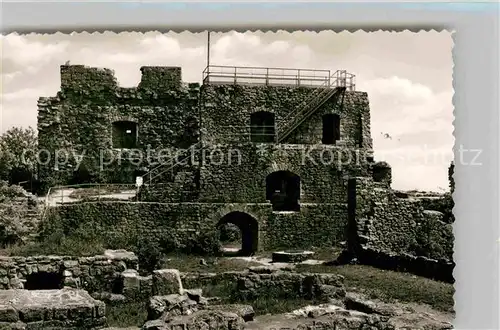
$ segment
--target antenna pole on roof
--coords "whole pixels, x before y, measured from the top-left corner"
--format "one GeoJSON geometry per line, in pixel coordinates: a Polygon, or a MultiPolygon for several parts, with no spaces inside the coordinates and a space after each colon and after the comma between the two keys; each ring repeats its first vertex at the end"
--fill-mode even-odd
{"type": "Polygon", "coordinates": [[[209,68],[210,62],[210,32],[208,29],[207,42],[207,68],[209,68]]]}

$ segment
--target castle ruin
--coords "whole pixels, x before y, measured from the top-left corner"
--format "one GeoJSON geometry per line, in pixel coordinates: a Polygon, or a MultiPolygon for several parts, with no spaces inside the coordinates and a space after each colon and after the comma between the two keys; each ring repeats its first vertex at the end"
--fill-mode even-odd
{"type": "Polygon", "coordinates": [[[240,229],[242,238],[241,254],[249,255],[259,250],[337,246],[344,241],[348,242],[350,256],[363,262],[415,271],[449,279],[453,265],[452,258],[453,244],[451,207],[440,199],[401,193],[391,189],[391,167],[387,164],[373,160],[368,93],[356,90],[354,75],[345,71],[209,66],[204,70],[202,83],[183,83],[180,67],[141,67],[142,79],[136,88],[119,87],[112,70],[65,64],[61,68],[61,89],[55,97],[41,97],[38,103],[39,149],[46,150],[39,174],[47,187],[86,183],[117,184],[134,184],[140,177],[137,195],[130,201],[103,200],[50,207],[46,221],[64,226],[66,235],[84,226],[95,229],[106,242],[125,248],[136,246],[139,241],[147,240],[172,249],[190,248],[209,249],[221,225],[231,222],[240,229]]]}

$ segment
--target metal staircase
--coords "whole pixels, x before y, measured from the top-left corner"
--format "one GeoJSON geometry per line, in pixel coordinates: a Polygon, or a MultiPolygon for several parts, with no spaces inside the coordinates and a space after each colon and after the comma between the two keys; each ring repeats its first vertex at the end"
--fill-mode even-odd
{"type": "Polygon", "coordinates": [[[173,171],[176,166],[183,163],[191,157],[192,157],[192,153],[197,151],[201,151],[201,141],[192,145],[187,149],[183,151],[189,154],[178,161],[179,155],[172,156],[168,159],[167,163],[163,163],[157,166],[152,169],[147,173],[141,176],[144,183],[148,183],[151,184],[154,179],[164,174],[169,171],[172,171],[172,174],[174,174],[173,171]]]}
{"type": "Polygon", "coordinates": [[[352,88],[351,83],[347,84],[347,80],[352,80],[352,75],[343,70],[337,70],[324,84],[317,88],[302,102],[297,106],[296,110],[290,115],[290,119],[280,126],[277,131],[277,142],[281,143],[320,107],[335,94],[344,92],[347,87],[352,88]]]}

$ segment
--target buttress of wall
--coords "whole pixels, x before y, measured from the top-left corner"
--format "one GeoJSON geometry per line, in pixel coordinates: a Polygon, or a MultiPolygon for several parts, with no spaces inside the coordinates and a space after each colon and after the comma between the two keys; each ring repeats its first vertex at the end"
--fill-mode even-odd
{"type": "MultiPolygon", "coordinates": [[[[203,85],[201,93],[201,106],[202,140],[207,143],[229,143],[250,141],[250,120],[251,114],[262,111],[273,113],[275,121],[276,130],[292,118],[294,113],[302,109],[304,104],[316,89],[304,87],[262,86],[227,85],[203,85]]],[[[372,145],[370,130],[370,118],[367,92],[346,92],[335,95],[326,102],[306,121],[289,136],[284,143],[303,144],[317,144],[322,142],[322,116],[326,114],[338,114],[340,118],[340,140],[337,144],[349,147],[360,147],[370,149],[372,145]]]]}
{"type": "MultiPolygon", "coordinates": [[[[142,77],[139,87],[129,88],[118,87],[113,71],[108,69],[92,68],[79,65],[61,66],[61,88],[56,97],[40,98],[38,105],[38,125],[41,148],[51,153],[52,162],[41,168],[42,176],[55,178],[57,183],[66,183],[72,178],[75,160],[72,154],[81,155],[87,160],[86,168],[94,175],[99,174],[101,180],[107,181],[108,174],[97,169],[102,155],[115,160],[127,150],[113,148],[112,131],[113,122],[124,121],[136,124],[136,144],[134,150],[141,150],[142,160],[129,167],[148,167],[146,152],[166,148],[184,148],[198,141],[198,106],[199,84],[183,84],[181,80],[181,68],[173,67],[141,67],[142,77]],[[59,167],[59,171],[54,171],[54,152],[64,150],[69,156],[72,168],[59,167]]],[[[109,174],[128,166],[110,163],[109,174]]]]}
{"type": "Polygon", "coordinates": [[[360,243],[367,248],[401,254],[405,253],[416,256],[422,256],[438,260],[452,260],[454,238],[453,237],[452,225],[444,222],[442,213],[434,210],[425,210],[422,202],[415,198],[401,198],[383,182],[379,183],[375,182],[370,178],[356,178],[355,219],[358,239],[360,243]]]}

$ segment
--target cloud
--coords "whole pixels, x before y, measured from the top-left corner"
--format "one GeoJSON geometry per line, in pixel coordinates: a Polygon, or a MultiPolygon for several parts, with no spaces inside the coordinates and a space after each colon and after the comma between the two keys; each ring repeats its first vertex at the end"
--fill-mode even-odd
{"type": "Polygon", "coordinates": [[[0,96],[0,100],[5,102],[9,102],[21,100],[37,99],[39,97],[43,94],[43,91],[39,89],[29,88],[25,88],[27,89],[24,89],[9,93],[4,93],[0,96]]]}
{"type": "Polygon", "coordinates": [[[361,90],[368,92],[370,103],[372,123],[372,137],[378,142],[383,143],[379,132],[387,133],[397,140],[405,139],[404,143],[415,144],[421,144],[421,139],[429,134],[433,135],[436,143],[449,143],[452,138],[453,127],[452,123],[453,119],[452,90],[436,93],[426,86],[400,77],[391,77],[389,78],[380,78],[364,82],[359,85],[361,90]]]}
{"type": "Polygon", "coordinates": [[[41,66],[56,57],[64,54],[69,44],[67,41],[52,43],[44,43],[37,41],[32,41],[29,37],[16,34],[9,34],[5,36],[1,34],[0,41],[2,45],[2,60],[10,61],[17,66],[22,67],[28,67],[41,66]]]}

